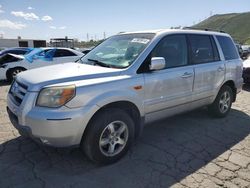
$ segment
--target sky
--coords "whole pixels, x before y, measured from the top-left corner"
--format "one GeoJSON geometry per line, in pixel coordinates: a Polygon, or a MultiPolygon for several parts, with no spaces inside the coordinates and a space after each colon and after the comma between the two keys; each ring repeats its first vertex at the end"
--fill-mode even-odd
{"type": "Polygon", "coordinates": [[[105,33],[107,37],[122,31],[132,31],[158,29],[182,26],[190,26],[207,18],[211,15],[237,12],[246,12],[250,11],[250,0],[208,0],[204,1],[198,0],[104,0],[88,0],[34,0],[0,0],[0,37],[9,38],[17,38],[17,36],[28,39],[49,39],[55,37],[63,37],[76,38],[79,40],[87,40],[87,33],[90,39],[102,39],[105,33]]]}

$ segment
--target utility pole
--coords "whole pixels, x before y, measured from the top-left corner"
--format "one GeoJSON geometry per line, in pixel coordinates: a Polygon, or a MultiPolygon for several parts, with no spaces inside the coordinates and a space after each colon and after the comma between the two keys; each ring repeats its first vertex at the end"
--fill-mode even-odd
{"type": "Polygon", "coordinates": [[[103,35],[103,39],[106,39],[106,33],[104,31],[103,35]]]}
{"type": "Polygon", "coordinates": [[[89,34],[87,33],[86,39],[87,37],[87,43],[89,40],[89,34]]]}

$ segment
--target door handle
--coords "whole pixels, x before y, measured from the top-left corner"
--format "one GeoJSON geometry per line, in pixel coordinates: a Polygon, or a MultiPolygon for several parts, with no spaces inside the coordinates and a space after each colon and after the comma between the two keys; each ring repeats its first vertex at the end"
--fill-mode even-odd
{"type": "Polygon", "coordinates": [[[220,72],[224,71],[224,67],[218,67],[217,71],[220,72]]]}
{"type": "Polygon", "coordinates": [[[193,73],[186,72],[180,77],[184,78],[188,78],[193,76],[193,73]]]}

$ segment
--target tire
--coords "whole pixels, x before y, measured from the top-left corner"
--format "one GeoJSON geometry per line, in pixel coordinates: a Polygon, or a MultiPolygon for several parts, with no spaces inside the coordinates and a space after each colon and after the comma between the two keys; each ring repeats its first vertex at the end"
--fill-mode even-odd
{"type": "Polygon", "coordinates": [[[231,87],[224,85],[220,90],[215,100],[208,108],[209,111],[211,115],[213,115],[215,117],[222,118],[227,116],[230,111],[232,103],[233,97],[233,93],[231,87]]]}
{"type": "Polygon", "coordinates": [[[94,162],[100,164],[110,164],[115,162],[122,158],[127,152],[134,140],[135,130],[135,126],[134,122],[130,116],[124,111],[120,109],[114,108],[110,108],[99,112],[90,122],[82,139],[81,147],[88,158],[94,162]]]}
{"type": "Polygon", "coordinates": [[[7,78],[8,81],[11,82],[14,80],[18,73],[23,72],[21,71],[25,71],[25,69],[21,68],[14,68],[12,69],[11,69],[8,71],[7,78]]]}

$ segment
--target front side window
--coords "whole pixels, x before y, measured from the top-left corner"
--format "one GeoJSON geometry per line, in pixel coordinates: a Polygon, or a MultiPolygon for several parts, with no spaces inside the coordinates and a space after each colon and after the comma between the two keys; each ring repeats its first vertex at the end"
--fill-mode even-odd
{"type": "Polygon", "coordinates": [[[92,50],[86,55],[82,57],[79,61],[86,64],[96,65],[101,66],[115,68],[125,68],[131,65],[140,54],[146,47],[152,39],[154,36],[154,34],[148,34],[139,33],[137,34],[126,34],[114,36],[108,39],[92,50]]]}
{"type": "Polygon", "coordinates": [[[209,35],[189,35],[189,39],[191,47],[191,52],[190,57],[192,65],[193,64],[199,64],[203,63],[212,62],[217,60],[216,54],[214,54],[214,50],[213,49],[211,40],[209,35]]]}
{"type": "Polygon", "coordinates": [[[186,65],[188,64],[187,51],[186,35],[171,35],[166,37],[162,40],[159,43],[152,52],[151,55],[151,57],[161,57],[165,58],[166,64],[166,68],[177,67],[181,66],[186,65]]]}
{"type": "Polygon", "coordinates": [[[225,60],[229,60],[238,59],[239,57],[239,55],[233,42],[231,39],[231,38],[223,36],[216,36],[216,37],[218,40],[223,52],[225,59],[225,60]]]}
{"type": "Polygon", "coordinates": [[[9,53],[12,53],[18,55],[23,55],[28,52],[24,50],[10,50],[9,53]]]}

